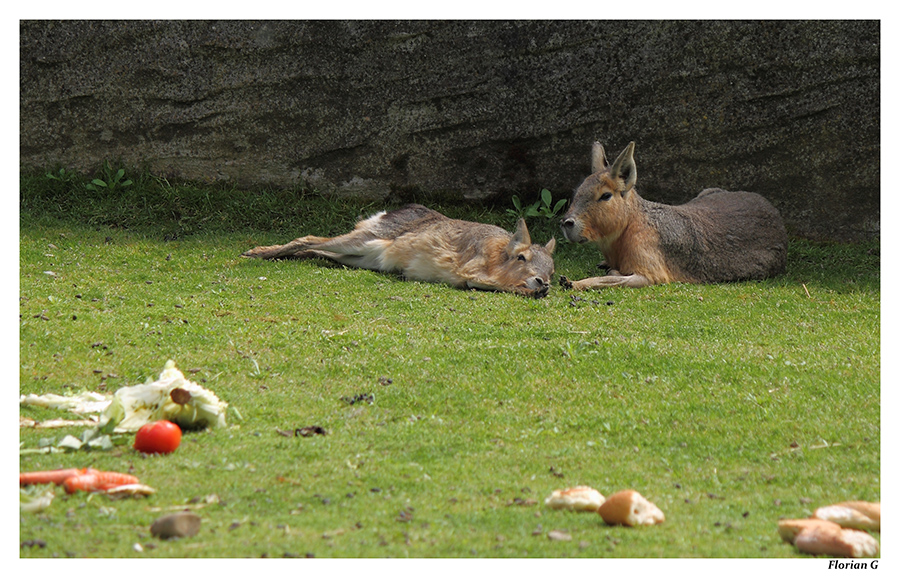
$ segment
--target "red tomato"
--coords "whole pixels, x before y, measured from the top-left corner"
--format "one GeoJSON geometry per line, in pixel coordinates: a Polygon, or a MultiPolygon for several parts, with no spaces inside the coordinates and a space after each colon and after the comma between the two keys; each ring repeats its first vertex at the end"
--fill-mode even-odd
{"type": "Polygon", "coordinates": [[[166,420],[160,420],[160,421],[148,423],[141,427],[137,432],[134,444],[134,448],[143,453],[153,454],[158,453],[165,454],[173,452],[180,444],[182,433],[179,427],[175,424],[166,420]]]}

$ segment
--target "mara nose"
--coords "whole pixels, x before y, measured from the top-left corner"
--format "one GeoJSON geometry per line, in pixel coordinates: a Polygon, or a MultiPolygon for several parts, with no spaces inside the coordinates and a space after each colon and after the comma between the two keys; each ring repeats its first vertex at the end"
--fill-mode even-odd
{"type": "Polygon", "coordinates": [[[533,290],[533,296],[536,298],[540,298],[544,297],[549,293],[550,285],[548,281],[540,277],[535,277],[534,279],[536,283],[533,290]]]}
{"type": "Polygon", "coordinates": [[[563,229],[571,229],[574,225],[574,219],[570,218],[566,218],[564,217],[561,221],[561,225],[563,229]]]}

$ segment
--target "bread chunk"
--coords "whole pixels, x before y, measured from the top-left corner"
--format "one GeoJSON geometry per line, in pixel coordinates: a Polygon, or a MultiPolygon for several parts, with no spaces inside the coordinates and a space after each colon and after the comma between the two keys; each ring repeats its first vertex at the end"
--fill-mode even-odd
{"type": "Polygon", "coordinates": [[[826,525],[813,525],[800,532],[796,537],[794,543],[798,550],[805,553],[854,558],[868,558],[876,556],[879,548],[877,540],[866,532],[826,525]]]}
{"type": "Polygon", "coordinates": [[[604,496],[598,491],[588,486],[578,486],[559,490],[553,491],[551,495],[545,499],[545,504],[552,509],[557,509],[579,511],[587,511],[596,512],[601,506],[605,500],[604,496]]]}
{"type": "Polygon", "coordinates": [[[812,517],[834,522],[845,528],[861,530],[880,531],[880,503],[875,503],[859,501],[851,501],[818,508],[814,513],[812,517]]]}
{"type": "Polygon", "coordinates": [[[841,527],[833,522],[825,520],[813,518],[807,518],[805,519],[792,519],[780,520],[778,523],[778,530],[779,534],[784,541],[789,543],[794,544],[796,538],[800,533],[809,528],[817,526],[825,526],[832,527],[837,530],[841,527]]]}
{"type": "Polygon", "coordinates": [[[657,506],[645,498],[635,490],[623,490],[608,497],[598,511],[605,522],[610,525],[618,525],[635,526],[659,524],[665,522],[665,515],[657,506]]]}

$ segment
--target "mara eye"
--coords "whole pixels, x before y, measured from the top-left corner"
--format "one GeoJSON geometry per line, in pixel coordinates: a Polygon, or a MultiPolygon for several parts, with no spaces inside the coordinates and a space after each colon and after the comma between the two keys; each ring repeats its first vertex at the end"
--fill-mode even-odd
{"type": "Polygon", "coordinates": [[[603,194],[602,194],[599,199],[601,201],[607,201],[612,198],[612,193],[607,192],[603,194]]]}
{"type": "Polygon", "coordinates": [[[517,257],[518,260],[524,262],[526,261],[524,254],[519,254],[517,257]]]}

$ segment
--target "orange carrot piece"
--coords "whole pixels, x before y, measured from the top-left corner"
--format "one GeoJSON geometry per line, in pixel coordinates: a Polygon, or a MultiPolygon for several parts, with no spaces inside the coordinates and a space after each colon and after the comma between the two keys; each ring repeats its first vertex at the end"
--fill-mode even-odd
{"type": "Polygon", "coordinates": [[[134,476],[117,472],[110,472],[94,470],[89,468],[86,472],[66,479],[64,485],[67,493],[73,493],[80,490],[89,492],[98,491],[104,491],[120,486],[139,483],[139,479],[134,476]]]}
{"type": "Polygon", "coordinates": [[[56,470],[31,472],[20,472],[20,486],[35,484],[51,484],[64,485],[67,493],[73,493],[79,490],[86,491],[103,491],[120,486],[139,483],[139,479],[134,476],[117,472],[98,471],[92,468],[72,468],[56,470]]]}
{"type": "Polygon", "coordinates": [[[81,469],[71,468],[69,469],[63,469],[46,471],[24,472],[20,472],[20,486],[36,484],[47,484],[51,483],[59,485],[63,484],[68,478],[85,473],[87,469],[81,469]]]}

